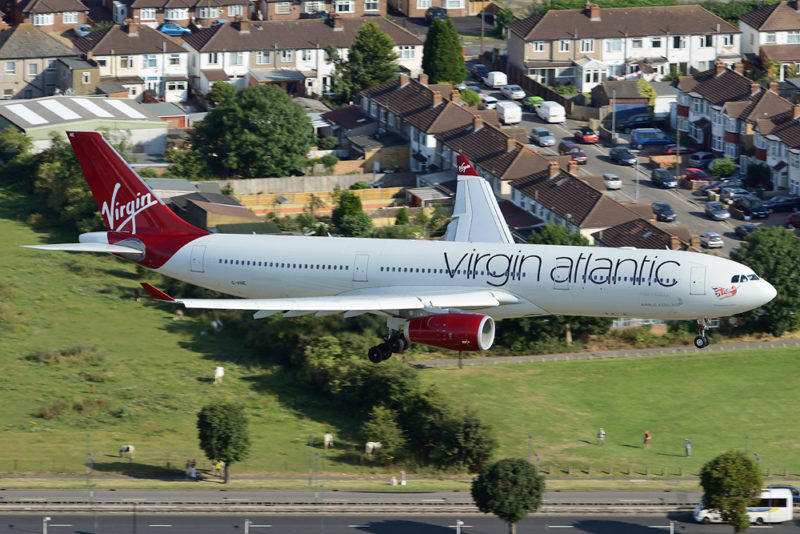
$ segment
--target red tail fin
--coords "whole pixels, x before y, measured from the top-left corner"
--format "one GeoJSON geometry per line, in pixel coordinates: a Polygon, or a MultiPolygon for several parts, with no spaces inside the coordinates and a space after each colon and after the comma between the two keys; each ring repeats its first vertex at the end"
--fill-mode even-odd
{"type": "Polygon", "coordinates": [[[108,229],[114,232],[127,232],[140,234],[157,233],[202,235],[207,233],[186,222],[171,211],[164,204],[103,137],[99,132],[67,132],[71,144],[108,229]]]}
{"type": "Polygon", "coordinates": [[[473,167],[469,162],[466,157],[459,155],[457,157],[457,171],[459,175],[474,176],[479,176],[473,167]]]}

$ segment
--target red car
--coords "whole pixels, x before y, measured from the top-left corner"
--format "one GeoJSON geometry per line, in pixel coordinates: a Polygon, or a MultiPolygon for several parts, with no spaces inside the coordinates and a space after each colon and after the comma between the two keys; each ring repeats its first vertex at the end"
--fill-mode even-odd
{"type": "Polygon", "coordinates": [[[573,160],[582,165],[588,163],[588,158],[579,145],[567,141],[563,141],[559,144],[558,151],[560,155],[569,155],[571,160],[573,160]]]}
{"type": "Polygon", "coordinates": [[[665,145],[664,154],[669,155],[678,154],[676,153],[685,154],[692,154],[696,152],[696,151],[688,147],[680,146],[680,148],[675,144],[665,145]]]}
{"type": "Polygon", "coordinates": [[[794,212],[787,217],[785,221],[785,227],[788,228],[794,228],[792,229],[800,228],[800,212],[794,212]]]}
{"type": "Polygon", "coordinates": [[[701,181],[712,182],[715,180],[708,173],[701,169],[695,168],[690,167],[685,170],[684,178],[688,180],[695,181],[701,181]]]}
{"type": "Polygon", "coordinates": [[[584,143],[597,143],[599,140],[598,134],[588,127],[581,127],[575,131],[574,136],[577,141],[584,143]]]}

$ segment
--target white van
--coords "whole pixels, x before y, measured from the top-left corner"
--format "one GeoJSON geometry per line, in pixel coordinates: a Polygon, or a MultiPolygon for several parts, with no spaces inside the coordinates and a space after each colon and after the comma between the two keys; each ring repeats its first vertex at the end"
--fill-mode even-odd
{"type": "Polygon", "coordinates": [[[518,103],[510,101],[500,101],[496,103],[496,109],[498,120],[504,124],[516,124],[521,122],[522,118],[522,109],[518,103]]]}
{"type": "Polygon", "coordinates": [[[539,117],[546,122],[551,123],[558,123],[565,122],[566,118],[564,107],[559,103],[552,101],[544,101],[536,108],[536,112],[539,117]]]}
{"type": "Polygon", "coordinates": [[[508,82],[506,74],[500,71],[491,71],[482,80],[484,84],[491,88],[496,88],[507,85],[508,82]]]}
{"type": "MultiPolygon", "coordinates": [[[[768,488],[762,490],[760,496],[749,505],[747,509],[751,522],[759,525],[767,523],[779,523],[793,520],[793,499],[791,490],[783,488],[768,488]]],[[[722,523],[722,517],[718,511],[705,508],[702,499],[694,511],[694,520],[700,523],[722,523]]]]}

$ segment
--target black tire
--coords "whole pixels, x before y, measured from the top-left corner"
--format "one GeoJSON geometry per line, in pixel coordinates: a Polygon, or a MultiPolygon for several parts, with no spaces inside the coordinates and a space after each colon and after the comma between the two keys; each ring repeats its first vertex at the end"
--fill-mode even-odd
{"type": "Polygon", "coordinates": [[[707,516],[705,516],[702,520],[702,524],[710,524],[710,518],[707,516]]]}
{"type": "Polygon", "coordinates": [[[764,520],[762,517],[758,517],[755,522],[756,525],[762,525],[764,524],[764,520]]]}
{"type": "Polygon", "coordinates": [[[381,345],[373,347],[368,350],[368,359],[373,363],[379,363],[383,361],[381,347],[383,346],[381,345]]]}
{"type": "Polygon", "coordinates": [[[388,359],[392,356],[392,349],[388,343],[385,343],[378,346],[380,353],[380,361],[384,361],[388,359]]]}
{"type": "Polygon", "coordinates": [[[696,348],[701,349],[705,347],[706,345],[706,340],[707,338],[698,335],[698,336],[694,338],[694,344],[696,348]]]}
{"type": "Polygon", "coordinates": [[[390,343],[391,351],[395,353],[403,353],[408,347],[408,343],[405,337],[397,336],[392,338],[389,342],[390,343]]]}

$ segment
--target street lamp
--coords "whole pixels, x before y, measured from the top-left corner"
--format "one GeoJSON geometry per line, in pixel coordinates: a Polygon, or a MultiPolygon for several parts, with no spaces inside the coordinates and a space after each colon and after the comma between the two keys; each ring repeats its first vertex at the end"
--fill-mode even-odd
{"type": "Polygon", "coordinates": [[[528,438],[529,444],[529,462],[533,464],[533,451],[532,447],[533,435],[529,434],[528,438]]]}

